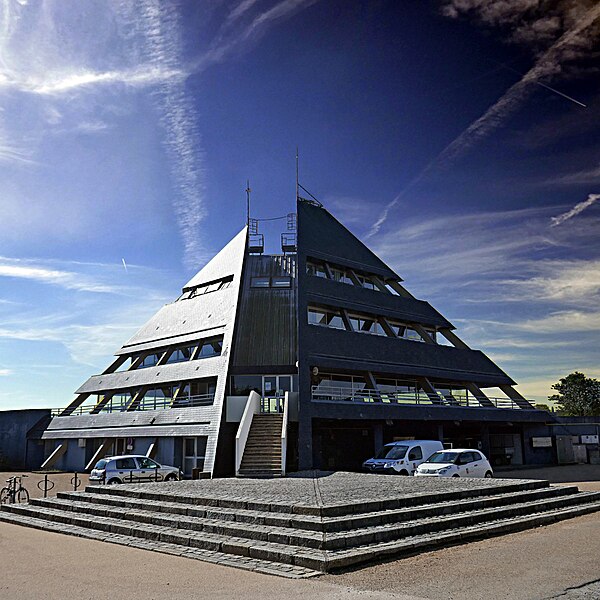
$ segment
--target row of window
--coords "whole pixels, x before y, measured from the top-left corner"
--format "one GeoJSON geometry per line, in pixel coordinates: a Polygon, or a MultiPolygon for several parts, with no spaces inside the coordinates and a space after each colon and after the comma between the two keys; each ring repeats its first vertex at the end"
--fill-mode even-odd
{"type": "MultiPolygon", "coordinates": [[[[354,272],[355,279],[351,276],[348,270],[343,267],[332,265],[328,263],[328,265],[332,280],[350,285],[358,285],[362,288],[379,291],[384,291],[374,281],[370,276],[354,272]]],[[[306,271],[308,275],[329,279],[326,268],[324,263],[320,263],[308,260],[306,266],[306,271]]],[[[397,296],[397,292],[387,284],[383,284],[386,291],[397,296]]]]}
{"type": "MultiPolygon", "coordinates": [[[[375,316],[369,315],[363,315],[352,313],[348,314],[351,329],[347,328],[342,317],[341,311],[335,309],[315,307],[308,307],[308,323],[314,325],[318,325],[336,329],[346,330],[375,335],[388,336],[382,324],[375,316]]],[[[415,330],[406,324],[394,321],[388,320],[388,324],[396,337],[413,341],[424,341],[421,335],[415,330]]],[[[436,338],[436,331],[427,329],[426,330],[435,341],[436,338]]]]}
{"type": "Polygon", "coordinates": [[[178,300],[182,300],[194,298],[198,296],[213,292],[220,290],[226,289],[231,286],[233,278],[232,275],[218,280],[197,286],[188,290],[185,290],[178,300]]]}
{"type": "MultiPolygon", "coordinates": [[[[174,407],[185,406],[193,403],[198,399],[205,399],[207,403],[211,403],[216,390],[216,377],[202,380],[161,385],[146,391],[139,402],[141,409],[163,408],[172,403],[174,407]],[[173,399],[178,389],[177,397],[174,403],[173,399]]],[[[103,410],[109,412],[127,409],[136,393],[136,389],[114,394],[103,410]]],[[[97,395],[97,402],[101,402],[105,396],[97,395]]]]}
{"type": "MultiPolygon", "coordinates": [[[[221,355],[223,340],[223,336],[218,337],[210,338],[193,344],[167,349],[159,350],[145,356],[141,362],[136,368],[139,369],[156,366],[166,352],[169,354],[162,364],[170,364],[188,361],[194,358],[193,360],[212,357],[221,355]]],[[[131,366],[141,355],[134,355],[117,370],[122,371],[128,370],[131,366]]]]}
{"type": "Polygon", "coordinates": [[[252,288],[273,288],[282,289],[291,288],[292,282],[291,277],[287,276],[273,276],[271,277],[251,277],[251,281],[250,284],[252,288]]]}

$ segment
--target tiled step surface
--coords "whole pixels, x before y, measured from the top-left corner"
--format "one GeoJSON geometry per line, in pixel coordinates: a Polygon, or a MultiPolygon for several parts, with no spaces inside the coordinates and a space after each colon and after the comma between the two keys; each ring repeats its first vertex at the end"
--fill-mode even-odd
{"type": "Polygon", "coordinates": [[[57,498],[82,503],[100,504],[106,507],[122,507],[130,510],[143,508],[144,510],[164,513],[233,521],[243,524],[257,524],[327,532],[330,533],[390,523],[398,523],[431,516],[438,516],[459,513],[474,509],[480,509],[524,502],[531,502],[574,494],[579,490],[574,486],[560,486],[491,495],[486,497],[429,504],[399,509],[393,509],[341,517],[327,517],[246,509],[196,505],[192,506],[179,502],[144,500],[109,494],[99,494],[91,492],[60,492],[57,498]]]}
{"type": "MultiPolygon", "coordinates": [[[[38,507],[50,509],[50,517],[77,519],[81,515],[92,515],[96,517],[118,519],[179,529],[265,541],[275,541],[296,546],[331,550],[362,545],[379,541],[388,541],[404,537],[456,528],[502,518],[513,518],[534,513],[565,508],[582,503],[581,495],[571,494],[542,500],[521,502],[500,508],[494,507],[477,510],[465,510],[453,515],[439,516],[439,511],[432,509],[429,516],[399,523],[386,523],[324,535],[321,531],[298,529],[292,523],[281,525],[241,522],[208,516],[188,516],[183,520],[180,515],[158,514],[143,507],[125,511],[121,508],[62,499],[34,500],[29,511],[38,507]],[[61,513],[70,511],[71,515],[66,517],[61,513]]],[[[589,494],[600,501],[600,494],[589,494]]],[[[31,512],[23,511],[30,516],[36,516],[31,512]]]]}
{"type": "MultiPolygon", "coordinates": [[[[545,482],[523,480],[496,482],[444,483],[395,482],[393,478],[374,478],[376,489],[383,483],[393,489],[403,486],[411,492],[377,500],[342,502],[342,498],[352,498],[352,490],[330,496],[323,479],[323,493],[330,503],[302,501],[303,493],[294,498],[282,491],[298,483],[285,479],[268,483],[238,480],[239,495],[229,490],[231,479],[203,484],[158,484],[88,487],[85,492],[60,493],[57,498],[33,500],[29,505],[5,505],[0,512],[0,520],[88,537],[199,558],[216,556],[215,562],[230,560],[232,565],[259,570],[270,568],[277,574],[293,577],[306,577],[321,572],[343,569],[390,556],[400,556],[431,548],[524,529],[600,510],[600,492],[579,493],[575,487],[551,487],[545,482]],[[255,490],[262,485],[267,493],[249,498],[250,490],[255,490]]],[[[301,490],[310,490],[314,482],[307,478],[301,490]]],[[[349,475],[347,486],[357,485],[349,475]]],[[[335,478],[328,485],[335,490],[335,478]]]]}

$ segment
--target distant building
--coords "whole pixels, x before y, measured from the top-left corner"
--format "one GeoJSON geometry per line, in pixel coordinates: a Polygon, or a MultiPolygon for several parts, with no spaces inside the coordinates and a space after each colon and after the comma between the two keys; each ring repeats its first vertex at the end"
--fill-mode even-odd
{"type": "Polygon", "coordinates": [[[438,439],[452,445],[480,447],[497,462],[509,460],[514,464],[526,462],[530,444],[524,443],[526,426],[539,426],[548,419],[548,413],[537,410],[513,388],[514,381],[479,350],[470,349],[454,332],[454,326],[428,303],[414,297],[403,287],[401,278],[317,202],[299,199],[296,214],[289,215],[280,255],[264,255],[264,242],[253,220],[184,286],[178,299],[162,308],[116,353],[116,359],[103,373],[93,376],[76,391],[76,399],[55,415],[43,435],[48,445],[45,465],[80,470],[107,454],[135,453],[155,457],[160,462],[178,465],[189,476],[195,468],[209,475],[231,475],[238,471],[275,471],[282,455],[288,469],[354,469],[384,443],[401,438],[438,439]],[[248,419],[255,412],[278,417],[265,429],[265,418],[248,419]],[[259,456],[249,460],[250,446],[253,453],[266,455],[261,467],[259,456]],[[281,426],[285,430],[281,454],[281,426]]]}

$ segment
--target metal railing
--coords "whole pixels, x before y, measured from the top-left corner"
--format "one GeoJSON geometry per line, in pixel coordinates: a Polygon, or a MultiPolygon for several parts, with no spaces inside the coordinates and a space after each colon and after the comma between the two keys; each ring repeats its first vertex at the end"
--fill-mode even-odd
{"type": "MultiPolygon", "coordinates": [[[[171,398],[143,398],[136,407],[132,411],[162,410],[203,406],[208,406],[214,404],[214,393],[194,396],[182,396],[175,399],[171,398]]],[[[99,409],[97,404],[84,404],[76,408],[72,411],[69,410],[67,416],[74,416],[94,413],[101,414],[120,412],[126,412],[131,403],[131,399],[125,401],[120,399],[112,401],[112,399],[99,409]]],[[[51,416],[61,416],[68,408],[51,409],[51,416]]]]}
{"type": "Polygon", "coordinates": [[[503,408],[525,410],[513,400],[508,398],[487,397],[487,399],[494,406],[489,406],[486,400],[479,401],[475,396],[466,395],[446,397],[439,392],[437,396],[429,395],[422,391],[408,392],[392,392],[369,389],[357,389],[353,390],[346,387],[330,386],[324,386],[320,384],[311,388],[311,397],[312,401],[339,402],[351,402],[365,404],[433,405],[446,406],[450,407],[503,408]]]}

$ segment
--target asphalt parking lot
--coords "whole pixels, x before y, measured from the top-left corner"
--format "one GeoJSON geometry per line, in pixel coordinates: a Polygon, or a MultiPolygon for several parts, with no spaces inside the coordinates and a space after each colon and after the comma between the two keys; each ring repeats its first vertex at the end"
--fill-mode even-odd
{"type": "MultiPolygon", "coordinates": [[[[324,576],[311,580],[289,580],[202,562],[0,523],[0,554],[3,566],[0,582],[0,598],[15,596],[24,600],[77,598],[96,599],[110,597],[132,599],[178,599],[199,597],[256,599],[261,598],[361,598],[411,600],[543,600],[559,598],[566,600],[599,600],[600,595],[600,512],[527,531],[430,552],[367,567],[353,572],[324,576]]],[[[506,471],[497,474],[506,477],[547,479],[557,484],[576,483],[581,489],[600,490],[600,466],[592,465],[506,471]]],[[[72,474],[63,474],[56,479],[68,490],[72,474]]],[[[28,483],[36,483],[32,476],[28,483]]]]}

